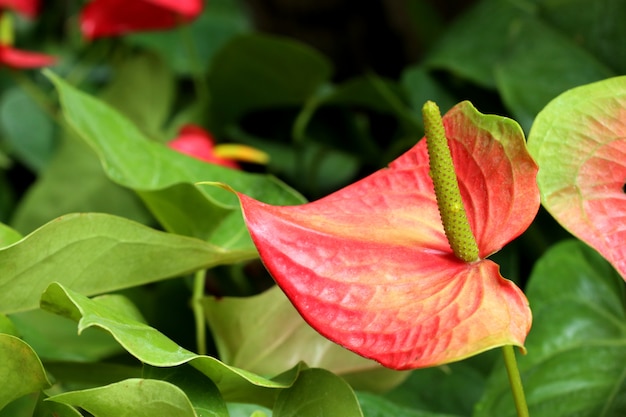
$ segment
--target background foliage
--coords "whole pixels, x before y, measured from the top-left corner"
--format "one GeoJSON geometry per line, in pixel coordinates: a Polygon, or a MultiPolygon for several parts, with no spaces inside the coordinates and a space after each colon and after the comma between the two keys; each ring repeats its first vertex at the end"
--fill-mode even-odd
{"type": "MultiPolygon", "coordinates": [[[[156,415],[191,416],[314,416],[515,416],[499,354],[495,351],[443,367],[404,372],[386,370],[369,361],[352,356],[309,330],[279,293],[262,292],[272,285],[246,232],[234,195],[197,181],[219,181],[272,204],[297,204],[324,196],[384,166],[422,137],[419,110],[426,99],[437,101],[443,112],[460,100],[471,100],[481,112],[505,115],[517,120],[528,134],[538,112],[552,99],[569,88],[626,73],[626,3],[621,0],[577,0],[379,1],[361,5],[339,1],[315,2],[211,0],[195,22],[177,29],[85,42],[76,22],[83,1],[65,1],[58,7],[45,5],[37,20],[17,20],[19,45],[57,55],[60,61],[51,72],[0,70],[0,222],[0,397],[0,416],[77,416],[86,411],[97,416],[156,415]],[[221,141],[247,144],[268,152],[271,158],[268,166],[246,165],[241,172],[202,163],[164,147],[184,123],[202,124],[221,141]],[[209,325],[208,356],[197,354],[194,313],[200,311],[209,325]],[[200,298],[194,297],[194,271],[206,269],[207,284],[200,298]],[[146,405],[159,398],[157,411],[146,405]]],[[[532,416],[622,416],[626,412],[624,282],[598,254],[570,236],[542,210],[529,230],[495,256],[504,274],[526,289],[535,321],[520,365],[532,416]]]]}

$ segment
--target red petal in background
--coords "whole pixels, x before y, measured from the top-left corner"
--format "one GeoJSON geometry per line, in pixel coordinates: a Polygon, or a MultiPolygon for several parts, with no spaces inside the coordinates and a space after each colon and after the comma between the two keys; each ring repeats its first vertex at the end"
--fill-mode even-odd
{"type": "Polygon", "coordinates": [[[94,39],[99,37],[116,36],[134,32],[167,29],[174,27],[181,23],[191,21],[202,12],[203,6],[202,0],[93,0],[86,5],[81,12],[80,23],[83,34],[89,39],[94,39]]]}
{"type": "MultiPolygon", "coordinates": [[[[431,366],[461,359],[494,347],[506,344],[522,345],[530,328],[531,316],[524,294],[514,285],[500,276],[497,265],[487,259],[465,264],[453,255],[443,231],[428,170],[428,159],[424,140],[384,169],[321,200],[300,206],[275,207],[240,194],[245,220],[263,261],[273,277],[308,323],[323,335],[353,351],[395,369],[431,366]]],[[[533,220],[540,204],[535,182],[536,167],[526,151],[522,131],[514,122],[499,117],[482,115],[464,101],[443,117],[472,229],[476,234],[481,254],[490,254],[521,233],[533,220]]]]}
{"type": "Polygon", "coordinates": [[[233,160],[221,158],[215,154],[214,150],[215,144],[215,140],[207,131],[200,127],[195,125],[186,125],[181,128],[178,135],[175,139],[168,143],[169,147],[182,153],[207,162],[235,169],[240,169],[239,165],[233,160]]]}
{"type": "Polygon", "coordinates": [[[626,180],[626,76],[621,76],[583,86],[567,91],[548,104],[537,116],[529,137],[529,148],[541,168],[538,177],[543,205],[563,227],[601,253],[626,280],[626,194],[624,187],[626,180]]]}
{"type": "Polygon", "coordinates": [[[0,0],[0,8],[6,8],[15,10],[20,13],[30,18],[34,18],[37,16],[39,9],[39,0],[0,0]]]}
{"type": "Polygon", "coordinates": [[[0,45],[0,64],[13,68],[20,69],[38,68],[52,65],[56,63],[57,59],[56,57],[39,53],[20,50],[7,46],[0,45]]]}

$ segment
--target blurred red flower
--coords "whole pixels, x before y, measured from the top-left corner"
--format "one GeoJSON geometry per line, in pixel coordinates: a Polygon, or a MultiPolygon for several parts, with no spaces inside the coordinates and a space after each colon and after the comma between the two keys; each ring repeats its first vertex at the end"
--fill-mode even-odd
{"type": "Polygon", "coordinates": [[[128,33],[172,28],[181,23],[185,23],[193,20],[202,12],[203,6],[202,0],[93,0],[84,7],[80,16],[80,24],[82,33],[90,40],[101,37],[107,37],[123,35],[128,33]]]}
{"type": "Polygon", "coordinates": [[[21,69],[38,68],[52,65],[58,61],[56,57],[44,54],[16,49],[8,45],[0,45],[0,64],[17,69],[21,69]]]}
{"type": "Polygon", "coordinates": [[[39,11],[39,7],[40,3],[39,0],[0,0],[0,8],[5,8],[14,10],[30,18],[35,18],[39,11]]]}

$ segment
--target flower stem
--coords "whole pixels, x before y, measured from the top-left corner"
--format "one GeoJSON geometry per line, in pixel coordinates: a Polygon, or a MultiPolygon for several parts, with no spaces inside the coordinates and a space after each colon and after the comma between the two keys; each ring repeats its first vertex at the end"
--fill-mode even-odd
{"type": "Polygon", "coordinates": [[[204,296],[205,280],[205,276],[206,270],[200,270],[196,272],[194,278],[192,300],[192,309],[195,320],[197,353],[204,356],[207,352],[206,339],[206,325],[204,311],[202,304],[202,300],[204,296]]]}
{"type": "Polygon", "coordinates": [[[512,345],[506,345],[502,347],[505,364],[507,370],[509,382],[513,396],[517,412],[518,417],[529,417],[529,412],[525,397],[522,383],[515,355],[514,349],[512,345]]]}

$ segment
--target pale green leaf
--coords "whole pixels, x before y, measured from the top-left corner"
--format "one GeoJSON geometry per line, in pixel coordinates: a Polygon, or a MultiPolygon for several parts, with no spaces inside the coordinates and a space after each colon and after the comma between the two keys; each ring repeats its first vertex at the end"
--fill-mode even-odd
{"type": "Polygon", "coordinates": [[[58,281],[84,294],[102,293],[186,274],[196,270],[247,259],[255,258],[256,253],[253,249],[246,251],[229,251],[197,239],[161,232],[122,218],[103,214],[75,214],[62,217],[47,224],[15,244],[0,251],[0,312],[17,312],[37,307],[40,295],[51,282],[58,281]]]}
{"type": "Polygon", "coordinates": [[[212,357],[195,354],[183,348],[155,329],[139,321],[134,317],[111,307],[97,299],[92,300],[80,294],[65,288],[59,284],[53,283],[43,294],[41,304],[45,309],[71,318],[79,322],[78,328],[80,333],[87,328],[94,326],[99,327],[111,333],[116,340],[131,354],[144,363],[156,367],[171,367],[185,364],[189,364],[208,377],[215,383],[226,401],[241,402],[251,402],[271,407],[279,390],[291,386],[301,369],[299,365],[273,379],[269,379],[241,369],[227,365],[212,357]]]}
{"type": "Polygon", "coordinates": [[[129,379],[102,387],[59,394],[51,397],[47,400],[75,406],[84,409],[96,417],[152,417],[157,416],[180,417],[198,417],[185,393],[176,386],[164,381],[136,378],[138,379],[129,379]]]}
{"type": "Polygon", "coordinates": [[[0,409],[4,408],[10,402],[27,394],[36,392],[42,389],[47,388],[50,384],[40,360],[30,346],[15,336],[0,333],[0,409]]]}

